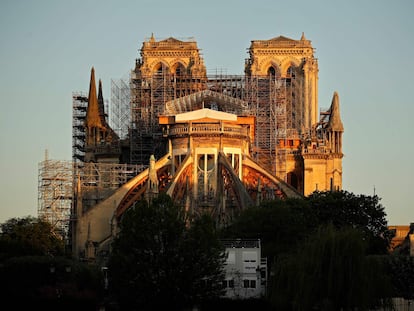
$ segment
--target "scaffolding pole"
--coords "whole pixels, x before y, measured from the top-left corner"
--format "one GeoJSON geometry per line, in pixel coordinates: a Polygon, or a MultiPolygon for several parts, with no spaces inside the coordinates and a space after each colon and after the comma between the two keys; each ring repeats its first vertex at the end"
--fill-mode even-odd
{"type": "Polygon", "coordinates": [[[85,153],[85,141],[86,137],[85,126],[85,121],[88,103],[88,95],[82,92],[73,92],[72,95],[72,160],[77,163],[84,161],[85,153]]]}
{"type": "Polygon", "coordinates": [[[111,94],[110,117],[110,125],[112,129],[116,132],[120,139],[124,139],[128,136],[128,132],[130,125],[131,121],[130,106],[130,88],[129,81],[124,79],[120,79],[116,80],[112,79],[111,82],[111,94]]]}
{"type": "Polygon", "coordinates": [[[278,147],[279,140],[298,139],[303,130],[304,106],[304,98],[302,92],[303,78],[300,72],[290,71],[286,77],[282,77],[272,74],[263,76],[255,75],[230,75],[218,73],[204,77],[196,77],[188,75],[177,76],[168,72],[163,67],[158,72],[148,77],[143,77],[139,70],[133,72],[131,80],[131,118],[132,122],[131,129],[131,163],[146,163],[150,155],[154,150],[161,134],[158,124],[158,116],[163,113],[164,106],[166,102],[198,91],[206,89],[240,99],[248,103],[249,109],[243,113],[256,117],[255,136],[253,144],[253,156],[256,161],[277,175],[285,177],[286,173],[286,151],[278,147]]]}
{"type": "Polygon", "coordinates": [[[104,163],[83,163],[60,160],[49,160],[46,150],[45,156],[45,160],[39,163],[38,186],[38,217],[44,219],[53,225],[56,231],[63,239],[68,240],[69,236],[70,221],[75,217],[72,204],[73,202],[73,196],[79,179],[80,182],[80,189],[85,200],[84,204],[84,208],[88,207],[90,196],[87,195],[99,193],[99,197],[93,197],[93,204],[105,199],[121,186],[143,171],[148,166],[140,165],[104,163]]]}
{"type": "Polygon", "coordinates": [[[52,160],[48,159],[47,150],[45,156],[45,160],[39,163],[38,188],[38,217],[47,221],[52,224],[57,233],[65,240],[68,238],[71,210],[73,178],[72,174],[73,170],[72,162],[68,161],[52,160]]]}

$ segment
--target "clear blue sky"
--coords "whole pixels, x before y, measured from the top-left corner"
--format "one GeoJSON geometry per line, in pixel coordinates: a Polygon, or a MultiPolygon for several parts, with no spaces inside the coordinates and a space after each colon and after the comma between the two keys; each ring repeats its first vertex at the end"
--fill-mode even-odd
{"type": "Polygon", "coordinates": [[[37,216],[38,164],[43,160],[46,148],[51,159],[71,160],[72,91],[88,91],[91,66],[95,67],[96,79],[102,79],[104,98],[110,100],[110,80],[124,77],[133,68],[143,40],[153,33],[156,38],[175,37],[179,38],[194,37],[202,51],[208,71],[223,68],[230,74],[242,74],[247,51],[251,40],[269,39],[281,35],[298,40],[302,33],[312,42],[319,62],[319,108],[329,107],[334,90],[339,92],[342,118],[345,128],[344,139],[343,188],[356,194],[372,195],[375,189],[387,214],[388,223],[407,225],[414,220],[413,178],[414,132],[414,99],[412,91],[414,87],[414,2],[410,0],[335,1],[215,0],[203,1],[189,0],[91,1],[0,0],[0,13],[0,223],[12,217],[37,216]]]}

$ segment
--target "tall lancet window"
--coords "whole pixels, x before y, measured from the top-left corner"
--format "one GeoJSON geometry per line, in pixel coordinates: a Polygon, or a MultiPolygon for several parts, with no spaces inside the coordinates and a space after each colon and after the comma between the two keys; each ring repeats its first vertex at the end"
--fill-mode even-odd
{"type": "Polygon", "coordinates": [[[216,184],[216,169],[215,171],[216,163],[216,158],[214,154],[199,154],[197,163],[198,169],[198,192],[200,201],[209,202],[215,198],[216,184]]]}

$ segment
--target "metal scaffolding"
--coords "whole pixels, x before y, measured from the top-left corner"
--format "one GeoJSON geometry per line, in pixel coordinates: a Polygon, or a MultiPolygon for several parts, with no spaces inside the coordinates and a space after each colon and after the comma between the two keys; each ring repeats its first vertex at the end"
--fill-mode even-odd
{"type": "Polygon", "coordinates": [[[179,76],[163,71],[162,67],[159,72],[149,77],[144,78],[138,70],[131,74],[131,115],[132,125],[130,150],[131,158],[131,163],[146,163],[150,155],[155,153],[158,158],[166,151],[162,149],[162,134],[158,124],[158,116],[164,113],[164,105],[168,101],[203,90],[210,90],[243,100],[249,104],[248,115],[255,116],[256,120],[255,133],[255,139],[253,147],[253,155],[258,162],[272,172],[280,176],[285,174],[286,150],[278,147],[280,140],[297,139],[302,135],[303,127],[303,96],[302,92],[303,76],[290,71],[288,76],[282,78],[275,75],[258,76],[244,75],[232,75],[216,74],[205,77],[185,76],[179,76]]]}
{"type": "Polygon", "coordinates": [[[76,188],[82,192],[83,204],[84,209],[94,205],[110,196],[114,191],[144,170],[148,166],[140,165],[119,164],[105,163],[84,163],[49,159],[46,150],[45,160],[39,163],[38,186],[38,217],[49,221],[64,240],[69,241],[70,220],[76,220],[76,213],[74,209],[74,194],[76,188]]]}
{"type": "Polygon", "coordinates": [[[123,79],[111,80],[111,94],[110,117],[110,126],[116,133],[121,140],[127,138],[131,122],[130,103],[130,81],[128,76],[128,80],[123,79]]]}
{"type": "MultiPolygon", "coordinates": [[[[242,100],[248,104],[248,109],[243,109],[243,114],[255,117],[255,134],[252,146],[252,155],[258,163],[279,177],[286,178],[286,165],[289,154],[289,144],[292,140],[304,138],[305,133],[311,133],[311,129],[304,128],[304,75],[301,69],[289,68],[286,75],[282,77],[275,71],[263,76],[249,74],[239,75],[230,75],[222,71],[207,75],[203,68],[201,58],[191,56],[191,61],[188,69],[180,64],[172,71],[163,64],[150,74],[140,59],[137,60],[136,67],[127,78],[111,79],[110,125],[123,143],[123,164],[95,163],[85,163],[85,122],[88,104],[88,94],[81,92],[72,92],[72,161],[62,161],[50,160],[46,157],[39,165],[38,215],[47,219],[66,236],[68,232],[70,219],[74,216],[72,197],[78,181],[83,195],[83,207],[87,208],[108,197],[120,186],[146,168],[151,154],[160,159],[165,153],[167,145],[157,118],[165,112],[165,102],[206,90],[212,91],[242,100]]],[[[192,51],[198,51],[195,42],[147,42],[143,45],[175,45],[180,46],[190,44],[192,51]]]]}
{"type": "Polygon", "coordinates": [[[68,236],[70,223],[71,207],[73,190],[73,165],[71,161],[66,161],[52,160],[48,159],[47,150],[45,156],[45,160],[39,163],[38,188],[38,217],[47,220],[65,240],[68,236]]]}
{"type": "MultiPolygon", "coordinates": [[[[109,197],[111,195],[120,187],[134,177],[144,170],[148,166],[140,165],[105,163],[94,163],[90,162],[74,167],[74,182],[73,187],[80,191],[82,199],[82,206],[84,211],[109,197]]],[[[74,211],[73,218],[76,219],[76,211],[74,211]]]]}
{"type": "Polygon", "coordinates": [[[130,145],[130,162],[134,164],[146,164],[151,154],[158,158],[162,157],[166,151],[161,130],[158,123],[158,116],[164,113],[164,105],[168,101],[188,95],[206,89],[206,77],[196,77],[186,73],[182,70],[180,74],[169,74],[165,68],[161,68],[158,72],[147,78],[143,78],[140,72],[132,72],[131,77],[131,112],[130,145]]]}
{"type": "Polygon", "coordinates": [[[76,163],[80,163],[84,161],[85,153],[85,136],[86,138],[85,129],[85,121],[88,103],[88,95],[84,93],[80,92],[73,92],[72,95],[72,160],[76,163]]]}

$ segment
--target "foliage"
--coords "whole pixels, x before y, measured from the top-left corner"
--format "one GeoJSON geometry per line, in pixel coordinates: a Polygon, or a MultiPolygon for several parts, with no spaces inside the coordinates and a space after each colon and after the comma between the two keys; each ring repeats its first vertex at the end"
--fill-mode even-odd
{"type": "Polygon", "coordinates": [[[145,201],[139,201],[123,215],[120,226],[120,232],[113,244],[113,249],[109,262],[110,291],[122,306],[130,309],[151,310],[168,306],[169,310],[175,307],[179,308],[197,303],[205,299],[214,298],[221,295],[222,291],[221,287],[223,276],[224,249],[214,228],[212,219],[205,215],[192,221],[187,216],[183,209],[174,205],[170,197],[166,195],[160,195],[149,204],[145,201]]]}
{"type": "Polygon", "coordinates": [[[22,256],[8,259],[4,261],[0,267],[0,272],[2,283],[2,287],[1,292],[4,296],[3,303],[14,306],[15,309],[38,308],[42,308],[42,310],[72,310],[76,307],[86,308],[92,310],[96,308],[102,297],[101,287],[102,281],[101,274],[97,267],[92,266],[85,263],[81,263],[62,257],[30,256],[22,256]]]}
{"type": "Polygon", "coordinates": [[[213,219],[209,216],[204,214],[194,219],[191,225],[187,230],[186,238],[184,241],[183,249],[187,267],[184,276],[185,280],[185,284],[193,284],[189,288],[189,299],[198,302],[220,296],[222,293],[222,282],[224,278],[223,269],[223,264],[225,260],[224,248],[215,229],[213,219]],[[205,283],[206,279],[209,284],[207,287],[205,283]]]}
{"type": "Polygon", "coordinates": [[[267,257],[270,263],[279,254],[291,251],[295,246],[298,243],[306,237],[314,230],[316,219],[308,208],[305,201],[301,199],[289,199],[285,200],[280,200],[264,202],[258,207],[249,208],[242,212],[232,225],[220,232],[223,238],[252,238],[261,240],[262,250],[262,256],[267,257]]]}
{"type": "Polygon", "coordinates": [[[328,191],[324,192],[315,192],[306,198],[309,206],[317,218],[319,225],[325,225],[331,223],[337,228],[345,228],[349,226],[354,228],[358,228],[364,233],[365,237],[368,241],[368,253],[373,254],[386,254],[392,237],[392,234],[387,225],[386,214],[383,207],[379,202],[378,196],[356,195],[347,191],[328,191]]]}
{"type": "Polygon", "coordinates": [[[332,223],[336,229],[351,227],[360,229],[364,233],[364,237],[368,242],[368,254],[386,254],[393,234],[388,228],[384,207],[379,203],[380,199],[376,196],[356,195],[346,191],[327,191],[325,192],[315,192],[304,199],[292,199],[263,202],[259,207],[255,207],[244,210],[234,222],[222,232],[223,237],[252,238],[260,238],[263,246],[263,254],[271,260],[279,254],[291,251],[296,245],[320,226],[332,223]]]}
{"type": "Polygon", "coordinates": [[[7,305],[13,305],[15,309],[40,308],[47,310],[70,310],[80,306],[95,310],[101,298],[102,279],[100,270],[93,266],[84,263],[80,263],[64,257],[64,243],[59,236],[55,233],[51,224],[43,220],[29,216],[24,218],[13,218],[0,225],[0,272],[2,283],[1,293],[5,296],[3,300],[7,305]]]}
{"type": "Polygon", "coordinates": [[[49,222],[30,216],[23,218],[13,218],[0,225],[0,260],[17,256],[38,255],[47,255],[58,256],[64,254],[64,243],[58,236],[54,234],[52,226],[49,222]]]}
{"type": "Polygon", "coordinates": [[[377,196],[356,195],[346,191],[324,192],[316,192],[303,199],[293,199],[264,202],[258,207],[244,210],[233,224],[222,231],[223,237],[260,238],[262,243],[262,255],[268,257],[269,268],[271,275],[268,293],[273,305],[282,310],[309,310],[313,308],[325,310],[351,309],[356,306],[360,310],[388,303],[392,292],[391,284],[399,288],[396,279],[391,283],[390,265],[386,260],[392,235],[388,228],[384,209],[377,196]]]}
{"type": "Polygon", "coordinates": [[[387,256],[388,262],[389,274],[392,278],[392,283],[394,291],[394,297],[401,297],[405,299],[414,299],[414,258],[410,256],[402,255],[391,255],[387,256]]]}
{"type": "Polygon", "coordinates": [[[252,298],[239,299],[225,298],[211,300],[205,302],[199,306],[198,310],[203,311],[209,311],[213,310],[218,311],[227,311],[231,310],[244,311],[260,310],[261,311],[274,311],[274,310],[268,301],[262,299],[252,298]]]}
{"type": "Polygon", "coordinates": [[[270,299],[276,309],[289,310],[366,310],[383,302],[381,298],[390,296],[390,283],[386,276],[385,269],[382,263],[366,256],[367,243],[361,230],[352,228],[336,229],[331,225],[321,228],[306,241],[295,253],[279,258],[275,271],[276,275],[272,286],[270,299]]]}

